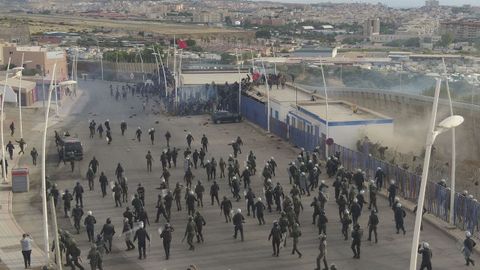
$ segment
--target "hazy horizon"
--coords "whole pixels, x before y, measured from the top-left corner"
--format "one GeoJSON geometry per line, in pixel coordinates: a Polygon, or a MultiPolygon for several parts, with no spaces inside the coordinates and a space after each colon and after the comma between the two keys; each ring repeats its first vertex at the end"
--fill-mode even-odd
{"type": "MultiPolygon", "coordinates": [[[[400,1],[396,0],[355,0],[357,1],[351,0],[274,0],[252,0],[255,1],[268,1],[272,2],[293,3],[325,3],[329,2],[334,3],[373,3],[371,4],[382,3],[391,7],[419,7],[424,6],[425,2],[424,0],[404,0],[400,1]]],[[[440,5],[460,6],[465,5],[479,6],[480,4],[478,0],[440,0],[440,5]]]]}

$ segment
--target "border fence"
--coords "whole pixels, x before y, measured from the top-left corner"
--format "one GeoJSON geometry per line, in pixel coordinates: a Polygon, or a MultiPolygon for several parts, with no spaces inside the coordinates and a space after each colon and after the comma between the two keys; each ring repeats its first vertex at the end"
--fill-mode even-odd
{"type": "MultiPolygon", "coordinates": [[[[377,168],[380,167],[386,175],[386,180],[394,179],[399,187],[399,195],[408,201],[416,202],[420,188],[421,176],[417,174],[369,155],[367,146],[364,152],[355,151],[337,144],[333,144],[328,149],[330,156],[339,151],[342,164],[347,170],[354,170],[360,168],[366,172],[366,176],[370,179],[374,177],[377,168]]],[[[469,230],[476,238],[480,238],[480,203],[476,200],[463,194],[456,193],[454,203],[454,223],[457,228],[464,230],[469,230]]],[[[312,151],[317,147],[324,151],[325,147],[324,139],[315,135],[293,127],[275,118],[270,118],[270,131],[274,134],[288,141],[298,147],[302,147],[308,151],[312,151]]],[[[432,179],[427,184],[425,199],[425,207],[430,213],[444,221],[449,222],[450,204],[450,189],[442,186],[437,183],[440,179],[432,179]]],[[[266,112],[266,108],[265,104],[246,96],[242,96],[242,116],[263,128],[267,130],[266,112]]],[[[436,175],[434,171],[430,175],[436,175]]],[[[388,181],[383,185],[388,185],[388,181]]]]}

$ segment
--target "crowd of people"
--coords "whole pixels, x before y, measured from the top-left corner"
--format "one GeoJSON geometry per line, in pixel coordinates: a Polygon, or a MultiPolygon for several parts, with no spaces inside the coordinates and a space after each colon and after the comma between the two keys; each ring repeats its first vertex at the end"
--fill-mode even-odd
{"type": "MultiPolygon", "coordinates": [[[[337,218],[326,214],[325,207],[329,198],[328,189],[331,185],[334,190],[334,199],[338,207],[339,228],[345,241],[351,239],[351,248],[354,259],[360,259],[364,228],[369,231],[367,241],[378,243],[378,224],[390,222],[378,218],[377,195],[379,190],[386,188],[394,222],[392,226],[397,234],[406,233],[404,222],[406,213],[397,195],[398,187],[394,180],[388,182],[381,168],[377,169],[374,179],[367,179],[363,170],[350,171],[342,166],[340,153],[336,153],[323,162],[318,147],[312,152],[301,149],[297,157],[288,164],[278,164],[273,155],[262,165],[258,164],[254,150],[241,151],[249,145],[239,137],[233,139],[229,145],[233,148],[230,154],[220,157],[217,161],[209,151],[210,142],[204,133],[197,141],[190,132],[186,135],[184,146],[171,147],[171,138],[178,135],[165,131],[164,137],[167,147],[161,152],[159,161],[162,171],[158,197],[147,198],[146,189],[155,188],[138,184],[135,188],[128,185],[127,173],[121,163],[116,164],[115,175],[111,177],[100,169],[100,161],[94,157],[90,160],[86,174],[88,190],[78,181],[71,192],[68,188],[61,193],[55,184],[48,190],[56,206],[62,204],[65,218],[73,218],[74,229],[78,235],[84,232],[91,246],[87,256],[91,269],[103,269],[103,257],[111,253],[114,235],[122,234],[127,251],[138,249],[138,259],[147,259],[146,248],[151,238],[146,228],[151,225],[145,201],[156,201],[155,223],[164,218],[165,223],[159,230],[163,245],[166,260],[170,259],[173,231],[184,228],[184,236],[181,242],[186,240],[189,250],[193,250],[208,237],[203,229],[209,222],[202,214],[205,191],[210,193],[210,207],[218,207],[226,223],[232,223],[233,238],[245,241],[244,223],[252,216],[261,226],[265,225],[266,211],[273,220],[271,228],[266,235],[272,244],[272,256],[279,257],[281,246],[286,247],[288,241],[291,246],[291,254],[303,255],[299,247],[302,237],[318,237],[318,255],[315,260],[317,269],[337,269],[336,264],[328,264],[327,255],[328,226],[330,220],[337,218]],[[98,228],[95,209],[85,209],[84,192],[94,192],[95,178],[99,181],[103,197],[112,192],[114,207],[125,207],[122,224],[113,224],[111,216],[98,228]],[[311,197],[310,205],[313,209],[312,224],[318,230],[318,234],[310,235],[302,234],[302,229],[308,224],[300,224],[300,216],[304,207],[303,203],[307,197],[311,197]],[[289,188],[274,179],[281,166],[288,170],[289,188]],[[252,181],[254,177],[262,179],[264,194],[254,194],[252,181]],[[187,215],[187,224],[171,224],[172,215],[187,215]],[[184,181],[170,180],[171,170],[182,170],[184,181]],[[232,200],[240,201],[246,200],[246,208],[233,209],[232,200]],[[363,226],[358,220],[364,213],[368,213],[368,223],[363,226]],[[229,192],[222,194],[220,185],[228,185],[229,192]],[[207,178],[208,184],[201,181],[194,181],[195,178],[207,178]],[[327,180],[321,180],[322,170],[325,170],[327,180]],[[240,157],[243,153],[245,160],[242,167],[240,157]],[[176,213],[172,212],[172,207],[176,208],[176,213]]],[[[82,269],[81,252],[68,228],[61,231],[60,243],[61,257],[65,256],[66,265],[82,269]]],[[[158,95],[152,86],[144,85],[127,85],[117,88],[110,87],[112,98],[118,99],[130,91],[132,96],[141,96],[145,102],[154,95],[158,95]]],[[[101,137],[106,130],[107,143],[111,144],[115,126],[119,127],[119,136],[124,136],[127,126],[126,122],[112,123],[108,120],[102,124],[88,124],[90,138],[101,137]]],[[[422,258],[421,269],[432,269],[432,249],[426,241],[417,248],[422,258]]],[[[475,265],[471,257],[475,244],[470,232],[466,232],[464,244],[464,254],[467,265],[475,265]]],[[[222,91],[225,95],[220,100],[228,107],[230,89],[239,86],[225,84],[222,91]]],[[[150,172],[155,161],[152,152],[148,151],[145,156],[146,170],[150,172]]],[[[145,131],[149,139],[147,143],[155,145],[156,131],[153,127],[145,131]]],[[[142,144],[142,128],[138,126],[135,130],[135,139],[142,144]]],[[[26,269],[30,262],[26,260],[26,269]]]]}

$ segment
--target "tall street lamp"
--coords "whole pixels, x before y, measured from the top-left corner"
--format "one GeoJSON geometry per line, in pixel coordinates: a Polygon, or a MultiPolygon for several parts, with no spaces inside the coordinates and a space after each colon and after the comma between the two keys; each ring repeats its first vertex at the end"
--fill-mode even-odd
{"type": "Polygon", "coordinates": [[[159,86],[160,84],[160,69],[158,60],[157,55],[158,55],[155,50],[154,46],[152,44],[152,48],[150,48],[152,49],[148,48],[153,51],[152,55],[154,55],[155,62],[156,66],[158,79],[157,78],[159,86]]]}
{"type": "Polygon", "coordinates": [[[240,70],[240,64],[238,56],[238,51],[239,50],[235,49],[236,53],[237,67],[239,78],[238,96],[238,110],[239,116],[241,113],[241,90],[242,76],[240,70]]]}
{"type": "Polygon", "coordinates": [[[2,158],[1,162],[2,166],[2,171],[3,183],[5,184],[7,183],[6,168],[6,163],[5,165],[6,158],[5,154],[4,133],[4,102],[6,94],[6,89],[8,82],[8,74],[10,69],[11,59],[10,57],[9,57],[6,74],[5,84],[3,90],[2,98],[1,102],[0,125],[1,144],[2,150],[2,158]]]}
{"type": "Polygon", "coordinates": [[[265,83],[267,95],[267,132],[270,132],[270,93],[268,81],[268,75],[266,71],[263,59],[261,59],[261,63],[262,65],[263,71],[265,78],[265,83]]]}
{"type": "MultiPolygon", "coordinates": [[[[326,115],[325,119],[326,123],[326,139],[329,139],[329,122],[328,118],[329,118],[328,114],[329,112],[328,95],[326,82],[324,72],[323,65],[320,65],[323,80],[324,88],[325,99],[326,109],[325,111],[326,115]]],[[[329,145],[325,143],[325,159],[328,160],[329,146],[329,145]]]]}
{"type": "MultiPolygon", "coordinates": [[[[166,96],[168,97],[168,95],[167,82],[165,69],[162,58],[162,55],[158,54],[160,53],[155,52],[152,54],[158,56],[159,60],[160,58],[160,63],[162,67],[163,74],[164,80],[164,84],[166,96]]],[[[157,64],[158,66],[158,63],[157,64]]]]}
{"type": "Polygon", "coordinates": [[[45,112],[45,121],[43,137],[42,152],[41,151],[42,157],[42,168],[41,172],[42,188],[42,202],[43,220],[44,242],[44,250],[46,258],[45,257],[47,265],[49,261],[49,251],[50,253],[49,244],[48,217],[47,202],[46,177],[46,143],[48,124],[49,114],[51,102],[52,92],[57,89],[54,89],[54,85],[56,66],[55,62],[53,69],[53,71],[49,89],[48,92],[47,108],[45,112]]]}
{"type": "MultiPolygon", "coordinates": [[[[452,146],[451,169],[451,183],[450,204],[449,221],[452,226],[454,225],[454,207],[455,195],[456,161],[456,137],[455,128],[452,128],[452,146]]],[[[447,71],[445,63],[444,58],[442,58],[442,62],[444,71],[444,78],[446,86],[447,94],[449,102],[450,114],[452,116],[454,115],[452,102],[447,75],[447,71]]]]}
{"type": "Polygon", "coordinates": [[[440,89],[441,85],[441,80],[437,78],[431,118],[426,140],[425,153],[420,189],[418,197],[417,209],[419,209],[416,213],[414,231],[411,249],[410,270],[416,270],[418,251],[418,247],[420,235],[420,230],[422,219],[422,213],[421,209],[423,209],[429,168],[432,147],[435,140],[438,135],[458,126],[463,123],[464,119],[462,116],[456,115],[450,116],[442,121],[436,126],[435,125],[437,113],[440,89]]]}
{"type": "Polygon", "coordinates": [[[20,132],[20,137],[23,138],[23,130],[22,111],[22,80],[24,67],[22,66],[27,63],[31,63],[33,61],[25,61],[24,58],[24,53],[22,53],[21,63],[22,63],[20,67],[16,67],[11,70],[13,70],[17,72],[16,78],[17,76],[19,79],[18,96],[19,96],[18,100],[19,112],[20,132]]]}

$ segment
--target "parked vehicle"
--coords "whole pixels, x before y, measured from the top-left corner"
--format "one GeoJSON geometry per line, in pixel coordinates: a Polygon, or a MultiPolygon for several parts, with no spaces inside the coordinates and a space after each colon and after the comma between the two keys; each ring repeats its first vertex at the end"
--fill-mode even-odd
{"type": "Polygon", "coordinates": [[[83,158],[83,147],[81,141],[77,138],[76,138],[69,136],[64,136],[60,138],[59,143],[60,150],[61,152],[62,150],[65,161],[76,160],[82,160],[83,158]]]}
{"type": "Polygon", "coordinates": [[[240,122],[242,119],[241,115],[237,113],[234,113],[226,111],[216,111],[212,113],[212,122],[218,124],[218,123],[231,122],[240,122]]]}

